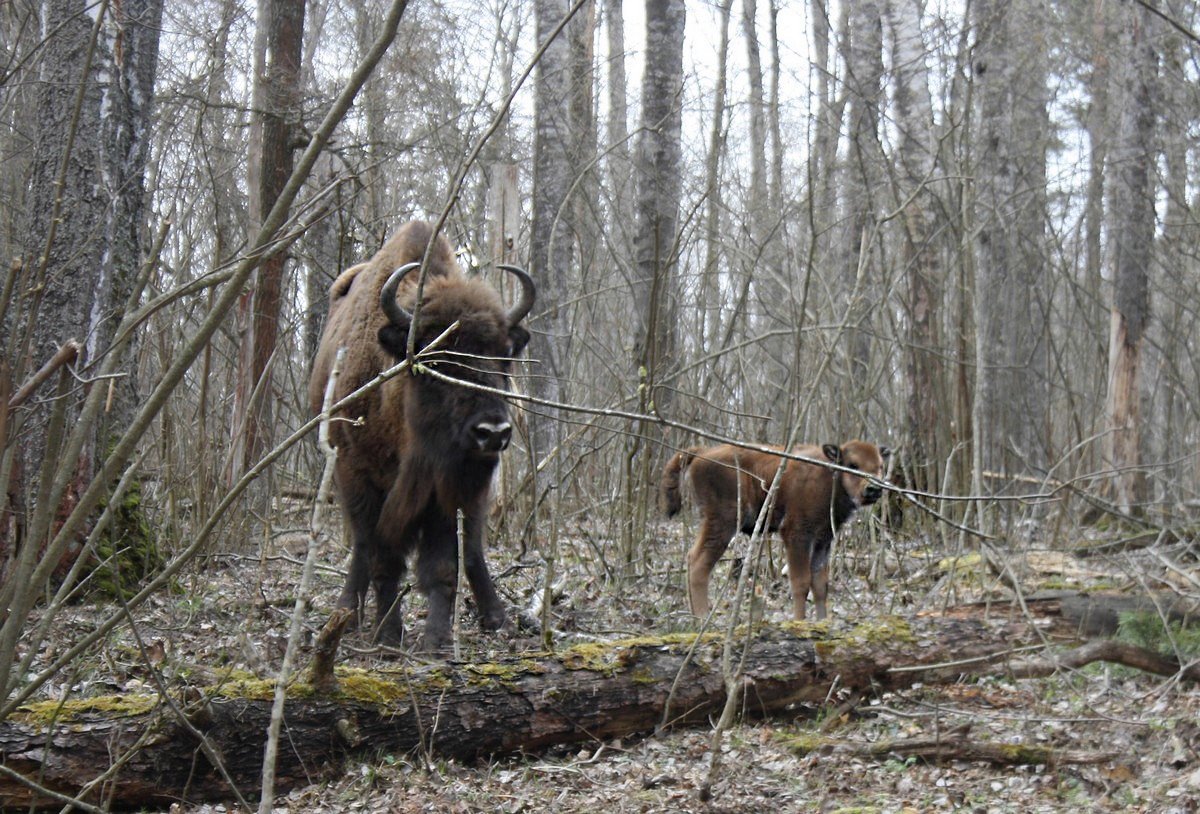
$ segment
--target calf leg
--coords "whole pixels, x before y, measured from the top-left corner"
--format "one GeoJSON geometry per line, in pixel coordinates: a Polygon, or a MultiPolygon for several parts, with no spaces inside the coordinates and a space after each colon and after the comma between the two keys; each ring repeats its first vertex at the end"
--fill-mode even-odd
{"type": "Polygon", "coordinates": [[[832,542],[832,535],[827,536],[823,533],[818,533],[811,538],[812,552],[811,566],[812,580],[812,592],[818,620],[824,620],[827,615],[826,603],[828,591],[829,565],[832,542]]]}
{"type": "Polygon", "coordinates": [[[802,534],[790,534],[784,533],[784,545],[787,554],[789,575],[794,607],[794,619],[803,621],[806,617],[806,607],[807,597],[813,582],[813,576],[811,568],[811,553],[807,537],[802,534]]]}
{"type": "Polygon", "coordinates": [[[727,548],[736,530],[736,523],[724,522],[722,518],[704,516],[696,541],[687,554],[688,574],[688,592],[692,614],[698,617],[706,616],[710,611],[709,596],[709,584],[712,570],[727,548]]]}
{"type": "Polygon", "coordinates": [[[827,608],[826,604],[828,589],[828,563],[812,572],[812,593],[815,605],[817,619],[822,620],[826,618],[827,614],[827,608]]]}

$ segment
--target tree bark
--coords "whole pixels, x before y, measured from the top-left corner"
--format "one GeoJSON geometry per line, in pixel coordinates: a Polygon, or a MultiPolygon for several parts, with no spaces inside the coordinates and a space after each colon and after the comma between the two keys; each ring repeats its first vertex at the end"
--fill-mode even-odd
{"type": "Polygon", "coordinates": [[[895,108],[900,137],[898,160],[901,168],[897,185],[897,205],[903,205],[903,253],[907,286],[904,304],[907,315],[907,342],[905,346],[905,368],[907,375],[906,424],[909,485],[919,489],[935,489],[939,483],[938,462],[945,460],[953,443],[938,444],[946,422],[938,420],[943,405],[950,403],[942,356],[941,324],[943,311],[943,273],[935,237],[937,233],[936,194],[930,187],[936,156],[933,104],[929,86],[929,75],[921,31],[921,4],[915,0],[888,0],[885,14],[892,41],[892,63],[895,67],[895,108]]]}
{"type": "MultiPolygon", "coordinates": [[[[301,3],[260,0],[256,45],[255,112],[251,151],[250,215],[252,223],[260,225],[274,205],[292,172],[300,124],[301,65],[305,5],[301,3]]],[[[263,261],[238,307],[242,333],[232,426],[234,434],[228,483],[234,483],[271,444],[273,405],[271,370],[277,342],[282,301],[283,275],[287,253],[282,251],[263,261]]]]}
{"type": "Polygon", "coordinates": [[[1157,147],[1155,143],[1156,121],[1154,103],[1157,58],[1151,36],[1153,14],[1141,6],[1132,6],[1125,12],[1128,16],[1122,29],[1123,52],[1122,97],[1118,142],[1111,156],[1117,170],[1113,193],[1113,295],[1109,357],[1107,423],[1111,431],[1108,440],[1108,465],[1113,469],[1112,499],[1122,513],[1139,509],[1146,497],[1145,475],[1140,468],[1140,395],[1139,391],[1142,346],[1150,315],[1148,278],[1154,243],[1155,217],[1154,197],[1157,190],[1151,180],[1157,147]]]}
{"type": "Polygon", "coordinates": [[[976,390],[975,395],[976,469],[1018,474],[1043,473],[1048,456],[1049,388],[1047,378],[1048,342],[1047,261],[1047,156],[1050,133],[1047,79],[1046,11],[1039,0],[984,0],[973,6],[978,41],[973,64],[978,100],[978,155],[975,188],[975,207],[978,224],[975,296],[976,336],[976,390]]]}
{"type": "MultiPolygon", "coordinates": [[[[726,689],[720,666],[723,641],[716,633],[583,645],[554,654],[517,655],[495,663],[433,665],[377,671],[339,670],[335,693],[320,696],[305,684],[293,685],[285,712],[288,736],[278,758],[277,788],[281,790],[335,774],[347,755],[419,750],[461,760],[650,732],[658,728],[703,723],[724,704],[726,689]]],[[[114,807],[158,805],[229,798],[230,789],[199,746],[201,735],[245,797],[255,797],[273,689],[270,681],[230,682],[200,693],[193,688],[175,703],[187,720],[151,695],[36,705],[0,724],[0,757],[4,765],[59,793],[73,794],[119,759],[124,765],[105,783],[105,800],[114,807]]],[[[746,649],[742,708],[748,717],[784,713],[798,703],[823,703],[834,686],[864,693],[956,680],[964,674],[994,671],[1020,646],[1054,634],[992,606],[987,623],[976,618],[886,618],[830,632],[822,625],[769,627],[734,645],[746,649]]],[[[0,808],[58,805],[7,774],[0,775],[0,808]]],[[[1085,652],[1089,658],[1113,658],[1148,669],[1178,670],[1171,660],[1139,661],[1140,653],[1103,649],[1085,652]]],[[[1193,664],[1183,676],[1196,681],[1200,668],[1193,664]]],[[[1068,623],[1060,632],[1059,641],[1070,639],[1068,623]]]]}
{"type": "MultiPolygon", "coordinates": [[[[532,213],[530,252],[530,272],[537,285],[539,309],[530,323],[532,336],[528,356],[540,362],[529,382],[533,395],[555,402],[563,401],[570,344],[568,313],[568,279],[573,258],[573,245],[570,232],[571,214],[566,207],[575,169],[572,160],[572,56],[570,35],[563,30],[545,48],[535,70],[535,87],[532,213]]],[[[545,408],[530,414],[531,439],[537,458],[544,458],[560,441],[562,424],[553,408],[545,408]]],[[[573,4],[558,0],[537,0],[535,7],[537,38],[540,45],[553,33],[573,4]]]]}

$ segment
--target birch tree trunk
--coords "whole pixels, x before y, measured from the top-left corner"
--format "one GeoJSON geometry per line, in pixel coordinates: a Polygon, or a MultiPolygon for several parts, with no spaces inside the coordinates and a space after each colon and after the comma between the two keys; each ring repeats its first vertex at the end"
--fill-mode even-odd
{"type": "MultiPolygon", "coordinates": [[[[870,393],[870,345],[867,321],[876,304],[878,289],[864,284],[876,275],[866,272],[878,220],[879,208],[876,197],[884,187],[879,127],[882,101],[882,29],[881,6],[876,0],[862,0],[853,4],[850,10],[850,40],[846,55],[847,89],[849,97],[847,161],[840,176],[844,199],[846,228],[842,234],[842,271],[845,276],[843,307],[848,328],[849,374],[843,381],[845,403],[866,406],[870,393]]],[[[840,435],[860,432],[860,423],[848,416],[849,426],[836,427],[834,431],[840,435]]]]}
{"type": "MultiPolygon", "coordinates": [[[[644,413],[669,408],[671,389],[659,386],[672,367],[676,348],[676,272],[679,210],[682,191],[682,147],[683,46],[686,17],[684,0],[646,0],[646,60],[642,88],[642,129],[638,137],[634,166],[636,179],[634,252],[635,260],[632,299],[635,305],[632,362],[636,373],[638,411],[644,413]]],[[[653,428],[642,421],[625,457],[626,498],[634,513],[625,528],[623,544],[625,558],[628,562],[644,531],[657,471],[656,461],[646,448],[653,428]]]]}
{"type": "Polygon", "coordinates": [[[934,236],[936,232],[935,195],[930,187],[936,156],[933,109],[925,47],[921,36],[921,2],[914,0],[889,0],[885,11],[891,39],[895,82],[894,101],[899,134],[897,204],[904,204],[902,224],[904,231],[903,253],[907,287],[905,300],[907,336],[905,366],[907,376],[906,425],[908,459],[914,488],[935,489],[938,482],[938,463],[946,459],[949,449],[942,449],[939,416],[942,406],[951,402],[940,358],[943,280],[934,236]]]}
{"type": "Polygon", "coordinates": [[[1156,191],[1151,182],[1155,152],[1156,123],[1154,105],[1157,63],[1153,40],[1153,11],[1142,6],[1131,6],[1122,10],[1120,83],[1122,100],[1118,138],[1111,157],[1116,171],[1113,193],[1113,299],[1111,319],[1107,421],[1109,432],[1108,465],[1113,469],[1112,499],[1122,512],[1138,510],[1146,497],[1144,473],[1140,469],[1139,386],[1143,341],[1150,316],[1148,277],[1152,258],[1155,223],[1154,195],[1156,191]]]}
{"type": "MultiPolygon", "coordinates": [[[[143,180],[148,156],[162,0],[134,0],[111,7],[92,8],[75,0],[48,0],[43,19],[47,41],[35,114],[37,122],[24,225],[24,274],[17,306],[3,325],[3,344],[12,350],[13,379],[20,381],[51,358],[68,338],[83,341],[84,352],[77,366],[82,371],[108,353],[114,330],[134,294],[135,279],[143,263],[146,198],[143,180]]],[[[34,549],[43,544],[50,514],[70,511],[78,494],[93,475],[108,445],[110,433],[122,430],[136,401],[134,370],[121,366],[122,377],[104,382],[111,394],[109,411],[88,431],[78,456],[67,461],[48,434],[54,400],[38,400],[14,422],[22,437],[15,467],[15,524],[3,523],[12,539],[0,540],[0,559],[28,533],[34,549]],[[46,522],[28,523],[34,510],[47,515],[46,522]]],[[[75,425],[84,388],[75,388],[61,405],[63,426],[70,431],[75,425]]],[[[60,577],[81,551],[73,545],[59,568],[60,577]]]]}

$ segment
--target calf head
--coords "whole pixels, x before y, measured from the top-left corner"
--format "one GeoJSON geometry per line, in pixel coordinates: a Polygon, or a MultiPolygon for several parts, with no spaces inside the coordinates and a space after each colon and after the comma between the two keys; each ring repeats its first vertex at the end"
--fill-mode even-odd
{"type": "MultiPolygon", "coordinates": [[[[500,389],[506,388],[513,358],[521,352],[529,340],[529,332],[519,324],[532,308],[535,296],[535,284],[526,272],[514,266],[501,266],[519,279],[522,294],[517,304],[507,311],[502,308],[497,292],[481,280],[449,275],[428,275],[416,327],[415,348],[424,348],[458,322],[457,326],[432,350],[420,355],[420,364],[460,381],[500,389]]],[[[430,460],[494,463],[511,439],[512,431],[506,401],[497,395],[460,386],[429,375],[422,375],[418,368],[406,383],[405,417],[413,441],[430,460]]],[[[377,334],[382,347],[397,359],[405,358],[414,316],[396,301],[397,286],[420,265],[412,262],[394,271],[381,291],[381,306],[389,321],[377,334]]]]}
{"type": "Polygon", "coordinates": [[[878,447],[874,444],[857,440],[848,442],[840,447],[834,444],[824,444],[822,450],[829,461],[864,474],[837,471],[836,476],[840,481],[842,490],[859,507],[871,505],[882,497],[883,489],[879,484],[871,481],[867,476],[879,479],[883,478],[886,460],[892,452],[888,447],[878,447]]]}

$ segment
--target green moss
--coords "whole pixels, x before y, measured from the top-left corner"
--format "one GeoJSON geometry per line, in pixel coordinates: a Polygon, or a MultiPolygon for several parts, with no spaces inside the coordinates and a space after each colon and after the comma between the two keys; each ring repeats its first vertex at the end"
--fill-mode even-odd
{"type": "Polygon", "coordinates": [[[573,670],[589,670],[609,674],[622,672],[631,667],[637,660],[640,650],[646,648],[668,648],[675,652],[683,652],[696,645],[722,641],[724,636],[719,633],[710,631],[702,634],[682,632],[640,637],[634,637],[608,642],[582,643],[553,654],[565,668],[573,670]]]}
{"type": "Polygon", "coordinates": [[[477,686],[482,685],[498,684],[507,687],[515,685],[516,681],[525,676],[542,674],[546,669],[536,661],[529,659],[523,659],[516,662],[509,663],[489,662],[463,665],[463,670],[473,676],[468,682],[477,686]]]}
{"type": "MultiPolygon", "coordinates": [[[[222,698],[265,701],[274,699],[276,683],[275,679],[245,678],[235,678],[221,683],[215,695],[222,698]]],[[[304,682],[297,681],[289,684],[286,691],[286,697],[300,699],[313,697],[314,693],[312,686],[304,682]]]]}
{"type": "Polygon", "coordinates": [[[834,634],[813,643],[818,655],[827,659],[848,648],[863,649],[876,645],[900,642],[913,644],[916,639],[907,620],[898,616],[885,616],[873,620],[861,622],[846,632],[834,634]]]}
{"type": "Polygon", "coordinates": [[[789,620],[781,623],[780,627],[787,632],[799,638],[818,640],[827,638],[830,634],[831,622],[827,619],[818,621],[814,620],[789,620]]]}
{"type": "Polygon", "coordinates": [[[62,701],[40,701],[21,706],[14,715],[14,719],[24,723],[45,725],[53,721],[64,722],[77,721],[90,714],[98,714],[108,717],[122,717],[142,715],[152,710],[158,705],[160,698],[154,694],[127,694],[125,695],[108,695],[62,701]]]}
{"type": "Polygon", "coordinates": [[[1053,756],[1053,751],[1049,748],[1024,744],[1008,743],[1004,744],[996,744],[995,746],[1002,760],[1009,763],[1021,765],[1037,765],[1049,763],[1053,756]]]}
{"type": "Polygon", "coordinates": [[[559,660],[566,669],[577,670],[586,670],[608,674],[616,674],[626,669],[636,660],[637,654],[636,648],[624,642],[599,642],[578,644],[557,654],[559,660]]]}
{"type": "Polygon", "coordinates": [[[337,697],[381,708],[396,709],[407,706],[412,695],[412,688],[403,682],[381,677],[373,672],[356,668],[334,669],[337,682],[337,697]]]}
{"type": "Polygon", "coordinates": [[[94,574],[95,589],[106,596],[129,598],[142,587],[147,579],[162,569],[165,561],[145,512],[140,485],[135,482],[126,489],[119,504],[115,507],[106,530],[96,544],[96,556],[99,562],[94,574]]]}

